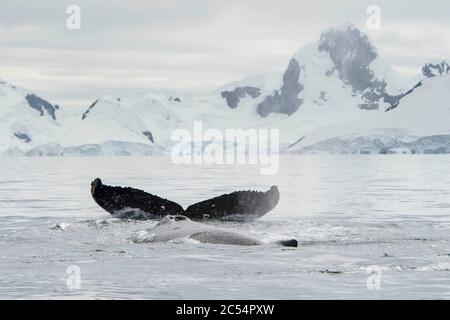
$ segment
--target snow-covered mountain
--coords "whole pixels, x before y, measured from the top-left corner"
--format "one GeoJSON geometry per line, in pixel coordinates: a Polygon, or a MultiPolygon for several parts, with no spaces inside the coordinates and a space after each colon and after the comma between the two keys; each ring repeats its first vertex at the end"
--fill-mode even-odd
{"type": "MultiPolygon", "coordinates": [[[[273,128],[280,130],[281,150],[287,152],[304,152],[320,141],[318,137],[330,138],[329,128],[338,128],[341,123],[372,123],[370,119],[384,118],[408,108],[402,107],[418,93],[440,81],[435,81],[450,71],[450,67],[446,62],[430,63],[424,66],[421,74],[411,78],[398,73],[383,61],[370,39],[352,24],[345,23],[321,33],[317,42],[307,45],[296,52],[287,63],[286,70],[282,74],[252,76],[223,86],[209,94],[197,95],[169,90],[151,90],[145,94],[122,97],[108,95],[94,101],[82,111],[56,106],[32,93],[4,82],[0,83],[0,154],[53,155],[146,155],[170,153],[174,143],[171,139],[172,131],[182,128],[192,129],[194,121],[202,121],[204,128],[226,129],[273,128]],[[323,135],[320,130],[328,133],[323,135]]],[[[393,128],[399,128],[393,122],[393,128]]]]}
{"type": "Polygon", "coordinates": [[[4,81],[0,81],[0,154],[12,154],[21,152],[52,141],[61,134],[60,127],[58,121],[60,108],[56,105],[52,104],[33,93],[26,90],[9,84],[4,81]]]}
{"type": "Polygon", "coordinates": [[[433,77],[414,89],[412,93],[404,97],[396,108],[391,111],[382,113],[372,117],[317,129],[306,136],[298,143],[286,151],[293,153],[415,153],[430,153],[435,154],[450,153],[450,74],[439,77],[433,77]]]}

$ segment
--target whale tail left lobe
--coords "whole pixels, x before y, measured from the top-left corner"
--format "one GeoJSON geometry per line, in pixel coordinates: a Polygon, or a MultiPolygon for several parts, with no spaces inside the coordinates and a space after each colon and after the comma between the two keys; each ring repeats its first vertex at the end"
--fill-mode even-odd
{"type": "Polygon", "coordinates": [[[101,179],[97,178],[91,183],[91,194],[96,203],[106,211],[112,214],[120,214],[122,217],[143,220],[160,218],[167,215],[178,215],[183,214],[184,210],[180,205],[174,202],[143,191],[138,189],[127,187],[109,186],[102,183],[101,179]]]}

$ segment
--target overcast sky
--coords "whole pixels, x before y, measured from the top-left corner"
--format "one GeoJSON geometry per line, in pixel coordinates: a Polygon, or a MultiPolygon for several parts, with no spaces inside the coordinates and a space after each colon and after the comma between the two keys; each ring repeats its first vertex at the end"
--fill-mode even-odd
{"type": "Polygon", "coordinates": [[[112,0],[104,1],[0,0],[0,78],[38,93],[53,102],[66,106],[86,106],[103,94],[123,95],[141,92],[153,87],[162,87],[202,92],[213,90],[219,86],[252,74],[268,74],[284,70],[292,53],[304,45],[316,41],[323,30],[346,21],[353,23],[372,38],[381,56],[397,70],[411,75],[418,72],[425,61],[448,59],[450,55],[450,0],[409,1],[405,0],[385,1],[343,0],[338,1],[308,0],[177,0],[112,0]],[[66,28],[67,8],[72,3],[81,8],[81,30],[70,30],[66,28]],[[377,30],[366,29],[367,8],[370,4],[381,8],[381,28],[377,30]]]}

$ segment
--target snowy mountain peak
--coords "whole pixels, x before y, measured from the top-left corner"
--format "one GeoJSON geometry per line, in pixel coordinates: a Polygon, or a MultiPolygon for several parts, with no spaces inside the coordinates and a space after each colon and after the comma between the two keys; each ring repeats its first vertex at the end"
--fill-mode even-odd
{"type": "Polygon", "coordinates": [[[355,115],[358,111],[354,109],[384,111],[397,104],[405,92],[409,90],[412,86],[409,80],[398,74],[379,57],[376,47],[369,38],[353,24],[346,22],[336,27],[328,29],[320,35],[318,42],[305,46],[296,52],[290,61],[287,68],[281,78],[281,83],[262,99],[257,99],[256,112],[262,117],[268,117],[271,113],[286,114],[290,116],[304,109],[313,108],[318,105],[336,105],[337,109],[345,105],[353,107],[355,115]]]}
{"type": "Polygon", "coordinates": [[[344,26],[329,30],[321,34],[318,47],[319,52],[327,52],[334,64],[335,68],[329,72],[337,71],[341,79],[350,84],[354,90],[363,91],[371,86],[373,81],[373,74],[370,70],[370,65],[378,55],[376,49],[367,36],[354,26],[350,24],[344,24],[344,26]]]}
{"type": "Polygon", "coordinates": [[[10,153],[14,154],[51,141],[59,134],[55,133],[60,129],[57,120],[57,113],[60,109],[58,105],[53,104],[33,93],[27,90],[8,83],[5,81],[0,81],[0,153],[10,153]]]}
{"type": "Polygon", "coordinates": [[[329,28],[322,32],[319,38],[319,46],[327,47],[331,50],[338,50],[346,52],[354,52],[359,51],[367,56],[372,55],[374,59],[378,54],[375,46],[369,37],[356,26],[349,22],[345,22],[337,26],[329,28]]]}
{"type": "Polygon", "coordinates": [[[346,32],[353,29],[359,30],[352,22],[348,21],[345,21],[336,26],[331,27],[323,31],[325,32],[322,33],[326,33],[331,31],[338,32],[342,31],[346,32]]]}
{"type": "Polygon", "coordinates": [[[31,108],[38,112],[41,117],[45,116],[49,116],[54,120],[56,120],[56,112],[59,108],[59,105],[53,104],[33,93],[2,80],[0,80],[0,89],[3,96],[19,99],[15,101],[17,105],[26,105],[31,108]],[[24,101],[25,99],[26,103],[23,103],[24,101]],[[20,101],[21,103],[17,103],[20,101]]]}

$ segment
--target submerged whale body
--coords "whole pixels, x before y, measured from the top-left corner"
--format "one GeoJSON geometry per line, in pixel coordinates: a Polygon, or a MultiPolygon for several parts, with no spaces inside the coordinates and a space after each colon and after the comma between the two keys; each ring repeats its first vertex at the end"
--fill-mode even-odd
{"type": "MultiPolygon", "coordinates": [[[[143,240],[134,242],[164,242],[178,239],[187,238],[193,239],[203,243],[218,244],[248,246],[261,245],[265,243],[257,239],[240,233],[217,227],[203,224],[190,220],[188,217],[180,215],[168,215],[163,218],[151,229],[147,230],[147,233],[151,236],[142,241],[143,240]]],[[[288,247],[298,247],[298,242],[294,239],[275,241],[274,244],[277,244],[288,247]]]]}
{"type": "Polygon", "coordinates": [[[277,186],[272,186],[267,192],[251,191],[236,191],[232,193],[226,194],[194,204],[185,209],[177,203],[140,190],[128,187],[110,186],[103,184],[100,178],[96,178],[91,184],[91,195],[98,205],[108,212],[122,218],[135,219],[141,220],[156,219],[169,215],[183,215],[193,220],[210,219],[247,220],[258,218],[264,215],[270,211],[277,205],[280,195],[277,186]]]}

